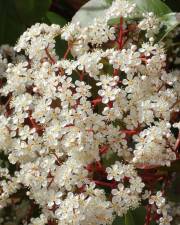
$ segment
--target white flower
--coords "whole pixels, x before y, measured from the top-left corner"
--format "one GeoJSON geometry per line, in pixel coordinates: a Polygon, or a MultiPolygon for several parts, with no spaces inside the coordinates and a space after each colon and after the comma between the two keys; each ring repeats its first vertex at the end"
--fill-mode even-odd
{"type": "Polygon", "coordinates": [[[62,28],[61,34],[61,38],[67,41],[73,41],[76,37],[80,31],[80,28],[79,23],[73,24],[74,23],[70,23],[66,25],[62,28]]]}
{"type": "Polygon", "coordinates": [[[112,6],[108,9],[106,13],[107,19],[120,17],[127,17],[133,13],[135,8],[135,4],[129,3],[128,1],[124,0],[115,0],[114,2],[113,0],[112,6]]]}
{"type": "Polygon", "coordinates": [[[155,196],[151,196],[149,200],[150,205],[151,204],[154,204],[155,203],[158,207],[159,208],[163,206],[164,206],[165,202],[165,198],[163,197],[162,196],[162,192],[158,191],[160,192],[157,192],[155,196]]]}
{"type": "MultiPolygon", "coordinates": [[[[179,128],[179,124],[174,121],[174,112],[178,112],[179,100],[179,78],[177,70],[170,73],[166,71],[167,63],[164,43],[154,43],[155,37],[160,27],[159,20],[151,13],[144,15],[144,19],[140,22],[131,20],[136,12],[134,5],[125,0],[115,0],[102,18],[95,18],[89,26],[85,27],[70,23],[61,29],[58,25],[35,24],[20,37],[15,47],[16,53],[7,47],[0,48],[0,92],[1,96],[0,111],[0,155],[5,155],[5,161],[0,169],[0,208],[4,208],[12,203],[12,198],[20,188],[25,187],[29,199],[37,204],[42,213],[38,218],[30,218],[30,225],[44,225],[53,220],[59,225],[111,225],[116,215],[121,216],[140,206],[141,200],[149,199],[149,203],[159,216],[160,225],[169,224],[172,219],[169,213],[170,208],[161,192],[148,192],[142,168],[165,166],[170,166],[172,161],[178,159],[173,149],[177,142],[171,127],[179,128]],[[55,50],[55,39],[58,35],[69,44],[66,53],[72,54],[73,59],[59,58],[55,50]],[[117,17],[121,17],[121,27],[110,26],[108,20],[117,17]],[[123,39],[122,49],[117,49],[117,39],[123,39]],[[10,164],[15,164],[13,171],[7,169],[10,164]],[[131,25],[135,28],[135,32],[131,32],[131,25]]],[[[142,17],[140,11],[138,16],[142,17]]]]}
{"type": "Polygon", "coordinates": [[[152,37],[159,32],[160,26],[160,22],[158,18],[151,12],[149,13],[147,13],[143,15],[144,17],[145,18],[141,21],[140,22],[138,26],[141,30],[145,30],[147,31],[146,36],[148,37],[152,37]]]}
{"type": "Polygon", "coordinates": [[[11,102],[11,108],[15,108],[15,111],[18,112],[25,111],[31,108],[31,103],[32,105],[33,98],[30,94],[26,93],[22,95],[20,95],[18,96],[13,98],[11,102]]]}
{"type": "Polygon", "coordinates": [[[157,213],[161,215],[160,219],[159,220],[159,224],[162,225],[170,225],[170,221],[171,222],[173,218],[169,215],[169,210],[170,206],[167,204],[166,203],[165,199],[162,195],[162,193],[163,192],[159,191],[154,195],[150,196],[149,203],[150,204],[155,204],[157,207],[157,213]]]}
{"type": "Polygon", "coordinates": [[[114,41],[116,39],[115,32],[115,28],[113,27],[108,26],[107,22],[105,17],[103,21],[102,17],[101,19],[95,18],[93,22],[89,27],[85,28],[81,35],[82,35],[83,39],[88,43],[89,42],[93,44],[94,45],[100,45],[109,41],[110,40],[114,41]]]}
{"type": "Polygon", "coordinates": [[[81,81],[83,82],[81,82],[77,80],[75,83],[75,85],[77,86],[76,89],[77,94],[76,92],[75,97],[77,99],[83,97],[81,98],[91,97],[91,94],[89,90],[91,89],[91,86],[85,84],[85,82],[81,81]]]}
{"type": "Polygon", "coordinates": [[[131,183],[130,189],[133,191],[138,191],[136,192],[141,193],[143,188],[145,185],[146,184],[142,183],[142,181],[140,177],[135,177],[137,178],[131,178],[129,182],[131,183]]]}
{"type": "Polygon", "coordinates": [[[131,73],[135,72],[139,69],[139,65],[141,64],[140,54],[137,50],[136,52],[137,47],[134,45],[132,45],[131,48],[127,49],[123,49],[120,51],[115,51],[111,53],[108,56],[110,65],[111,64],[112,64],[114,69],[119,69],[127,73],[131,73]]]}
{"type": "Polygon", "coordinates": [[[100,71],[103,67],[103,64],[100,62],[102,57],[102,52],[100,51],[95,51],[97,52],[87,53],[86,53],[78,58],[77,62],[78,64],[78,68],[80,71],[84,71],[88,73],[90,77],[92,77],[96,78],[100,71]]]}
{"type": "Polygon", "coordinates": [[[100,75],[99,82],[96,83],[97,86],[103,86],[101,87],[112,86],[110,87],[116,86],[119,80],[119,77],[117,76],[112,77],[108,75],[100,75]]]}
{"type": "Polygon", "coordinates": [[[166,217],[161,217],[159,220],[159,225],[170,225],[173,218],[170,216],[164,216],[166,217]]]}
{"type": "Polygon", "coordinates": [[[102,97],[102,101],[105,105],[106,104],[110,101],[114,101],[119,91],[118,88],[112,88],[109,86],[107,86],[107,87],[98,91],[98,94],[102,97]]]}

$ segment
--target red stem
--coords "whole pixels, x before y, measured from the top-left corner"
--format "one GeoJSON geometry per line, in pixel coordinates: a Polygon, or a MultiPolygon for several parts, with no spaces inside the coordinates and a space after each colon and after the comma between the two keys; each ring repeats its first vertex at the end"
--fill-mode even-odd
{"type": "Polygon", "coordinates": [[[100,96],[95,99],[90,102],[92,103],[94,107],[102,102],[102,98],[100,96]]]}
{"type": "Polygon", "coordinates": [[[150,205],[148,205],[146,209],[146,213],[145,224],[143,225],[150,225],[151,219],[151,212],[152,206],[150,205]]]}
{"type": "Polygon", "coordinates": [[[69,45],[65,53],[63,58],[66,59],[71,49],[71,47],[69,45]]]}
{"type": "Polygon", "coordinates": [[[58,164],[59,167],[62,163],[56,153],[54,152],[53,154],[55,157],[58,164]]]}
{"type": "Polygon", "coordinates": [[[99,150],[99,151],[101,155],[107,153],[108,149],[109,149],[109,145],[104,145],[100,147],[99,150]]]}
{"type": "Polygon", "coordinates": [[[81,72],[80,75],[80,81],[83,81],[84,77],[84,72],[81,72]]]}
{"type": "Polygon", "coordinates": [[[127,135],[133,135],[141,133],[140,132],[140,130],[138,129],[134,129],[136,130],[120,130],[120,133],[125,133],[127,135]]]}
{"type": "Polygon", "coordinates": [[[113,102],[111,101],[109,102],[108,103],[108,107],[111,108],[113,107],[113,102]]]}
{"type": "Polygon", "coordinates": [[[96,185],[108,187],[112,189],[116,187],[118,185],[115,183],[110,183],[102,181],[94,180],[93,181],[96,185]]]}
{"type": "Polygon", "coordinates": [[[175,144],[175,148],[174,148],[177,154],[178,152],[178,150],[180,146],[180,133],[179,131],[178,137],[175,144]]]}
{"type": "Polygon", "coordinates": [[[53,65],[54,64],[57,63],[55,61],[50,54],[48,50],[48,48],[45,48],[46,55],[47,55],[53,65]]]}
{"type": "MultiPolygon", "coordinates": [[[[123,46],[123,33],[124,35],[123,26],[123,17],[120,17],[120,28],[117,42],[118,44],[118,49],[121,50],[123,46]]],[[[114,69],[114,73],[113,74],[114,76],[118,76],[118,72],[119,70],[118,69],[114,69]]]]}
{"type": "Polygon", "coordinates": [[[123,17],[120,17],[120,28],[118,40],[118,49],[121,50],[123,46],[123,33],[124,35],[123,26],[123,17]]]}

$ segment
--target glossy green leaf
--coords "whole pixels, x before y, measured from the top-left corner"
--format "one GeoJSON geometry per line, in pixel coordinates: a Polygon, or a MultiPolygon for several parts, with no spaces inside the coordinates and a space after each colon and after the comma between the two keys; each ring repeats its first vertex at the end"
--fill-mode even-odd
{"type": "Polygon", "coordinates": [[[168,13],[170,14],[166,14],[160,18],[162,22],[163,25],[164,23],[165,28],[161,34],[161,36],[160,40],[162,40],[172,31],[180,24],[180,13],[168,13]]]}
{"type": "MultiPolygon", "coordinates": [[[[110,19],[108,22],[108,23],[110,26],[119,24],[120,22],[120,18],[112,18],[114,19],[110,19]]],[[[139,17],[132,17],[134,18],[130,17],[132,18],[126,18],[123,20],[134,21],[138,21],[142,19],[139,17]]]]}
{"type": "Polygon", "coordinates": [[[142,12],[153,12],[158,16],[164,16],[162,15],[167,14],[173,11],[171,11],[171,10],[163,1],[159,0],[127,0],[133,3],[136,3],[137,6],[141,13],[142,12]]]}
{"type": "Polygon", "coordinates": [[[134,219],[132,214],[129,210],[125,216],[125,225],[135,225],[134,219]]]}
{"type": "Polygon", "coordinates": [[[72,22],[77,23],[75,22],[80,22],[81,25],[84,26],[90,25],[94,19],[94,18],[99,17],[100,17],[104,16],[105,10],[109,7],[109,3],[105,0],[90,0],[84,5],[80,8],[80,9],[75,15],[72,20],[72,22]]]}
{"type": "Polygon", "coordinates": [[[119,217],[117,216],[113,222],[112,225],[125,225],[124,220],[124,218],[123,217],[119,217]]]}
{"type": "Polygon", "coordinates": [[[59,37],[56,39],[56,47],[55,45],[56,52],[60,59],[61,58],[64,56],[64,55],[68,47],[67,42],[63,40],[59,37]]]}
{"type": "Polygon", "coordinates": [[[144,225],[145,221],[146,211],[145,207],[142,206],[132,211],[132,213],[134,220],[135,224],[142,225],[144,225]]]}
{"type": "Polygon", "coordinates": [[[64,26],[67,22],[63,17],[53,12],[47,12],[47,14],[46,14],[49,21],[53,24],[57,24],[61,26],[64,26]]]}
{"type": "MultiPolygon", "coordinates": [[[[129,1],[136,4],[137,7],[140,13],[149,12],[153,12],[156,16],[160,17],[164,15],[172,12],[170,8],[163,2],[160,0],[127,0],[129,1]]],[[[108,22],[110,26],[111,25],[119,24],[119,18],[113,18],[108,22]]],[[[135,20],[139,20],[141,18],[139,17],[127,18],[131,20],[131,19],[135,20]]]]}
{"type": "Polygon", "coordinates": [[[51,0],[7,0],[3,1],[0,1],[0,46],[1,44],[5,44],[7,43],[13,46],[19,37],[27,28],[28,27],[32,25],[36,22],[41,22],[43,17],[45,17],[51,2],[51,0]]]}
{"type": "Polygon", "coordinates": [[[9,44],[14,44],[16,39],[17,39],[22,32],[26,29],[26,27],[19,19],[16,12],[16,8],[13,0],[6,0],[4,1],[0,1],[0,41],[0,45],[8,43],[9,44]]]}
{"type": "MultiPolygon", "coordinates": [[[[113,0],[90,0],[90,1],[81,7],[80,9],[75,15],[72,20],[74,22],[80,22],[81,25],[84,26],[91,24],[91,23],[95,17],[99,17],[104,16],[105,11],[109,6],[112,1],[113,0]]],[[[140,13],[145,12],[153,12],[159,17],[172,12],[171,10],[163,1],[159,0],[127,0],[130,1],[132,3],[136,3],[137,7],[138,8],[140,13]]],[[[116,24],[116,21],[114,21],[115,23],[113,24],[116,24]]]]}
{"type": "MultiPolygon", "coordinates": [[[[67,23],[66,19],[65,19],[57,14],[53,12],[47,12],[46,16],[48,21],[48,24],[57,24],[61,26],[61,27],[65,25],[67,23]]],[[[65,53],[68,46],[67,47],[67,42],[63,40],[59,37],[56,40],[56,52],[57,54],[60,58],[64,56],[64,52],[65,53]]]]}
{"type": "Polygon", "coordinates": [[[50,6],[51,2],[51,0],[17,0],[13,0],[15,3],[16,8],[18,17],[20,18],[20,20],[27,24],[31,24],[42,18],[48,10],[50,6]]]}
{"type": "Polygon", "coordinates": [[[112,4],[113,0],[105,0],[108,4],[112,4]]]}

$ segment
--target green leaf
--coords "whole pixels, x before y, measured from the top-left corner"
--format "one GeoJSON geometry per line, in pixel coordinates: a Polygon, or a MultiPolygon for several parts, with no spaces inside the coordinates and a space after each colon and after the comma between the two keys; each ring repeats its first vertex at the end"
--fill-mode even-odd
{"type": "Polygon", "coordinates": [[[105,0],[107,3],[111,5],[113,1],[114,0],[105,0]]]}
{"type": "MultiPolygon", "coordinates": [[[[145,12],[153,12],[156,16],[160,17],[164,15],[172,12],[170,8],[163,2],[160,0],[128,0],[129,2],[134,3],[136,4],[137,8],[138,9],[140,14],[144,13],[145,12]]],[[[111,25],[119,24],[119,18],[114,18],[110,20],[109,20],[108,24],[111,25]]],[[[141,15],[138,16],[140,17],[127,18],[129,20],[139,20],[141,15]]]]}
{"type": "Polygon", "coordinates": [[[134,219],[132,214],[129,210],[125,216],[125,225],[135,225],[134,219]]]}
{"type": "Polygon", "coordinates": [[[8,43],[9,44],[14,44],[16,39],[18,38],[18,37],[26,28],[24,24],[19,25],[21,22],[18,17],[16,13],[16,8],[13,0],[6,0],[4,1],[0,1],[0,41],[0,45],[8,43]]]}
{"type": "Polygon", "coordinates": [[[51,2],[51,0],[7,0],[3,1],[0,1],[0,46],[1,44],[5,44],[7,43],[13,46],[19,37],[27,28],[28,27],[32,25],[36,22],[41,22],[42,18],[45,16],[51,2]]]}
{"type": "MultiPolygon", "coordinates": [[[[47,12],[46,14],[47,22],[49,25],[53,24],[57,24],[61,26],[61,27],[65,25],[67,23],[66,19],[59,15],[53,12],[47,12]]],[[[63,40],[59,37],[56,40],[56,47],[55,45],[56,52],[57,54],[60,58],[64,56],[64,54],[66,51],[68,47],[67,42],[63,40]]]]}
{"type": "Polygon", "coordinates": [[[124,218],[122,217],[117,216],[113,222],[112,225],[125,225],[124,222],[124,218]]]}
{"type": "Polygon", "coordinates": [[[160,0],[127,0],[133,3],[136,3],[137,6],[141,13],[142,12],[152,12],[156,15],[159,16],[159,17],[172,12],[170,8],[163,2],[160,0]]]}
{"type": "Polygon", "coordinates": [[[161,34],[160,38],[160,42],[161,41],[172,31],[180,24],[180,13],[171,13],[163,15],[160,19],[162,22],[162,23],[165,27],[165,28],[161,34]]]}
{"type": "MultiPolygon", "coordinates": [[[[111,25],[116,25],[120,23],[120,18],[112,18],[114,19],[110,19],[108,22],[108,25],[113,26],[111,25]]],[[[127,17],[129,18],[124,18],[124,20],[130,21],[134,22],[132,21],[139,21],[143,18],[137,17],[127,17]]]]}
{"type": "Polygon", "coordinates": [[[42,18],[45,15],[49,8],[51,3],[51,0],[16,0],[12,0],[16,3],[15,4],[17,11],[17,13],[20,19],[27,24],[31,24],[42,18]]]}
{"type": "Polygon", "coordinates": [[[144,225],[145,221],[146,211],[145,207],[141,206],[142,207],[136,208],[136,209],[132,211],[132,213],[134,220],[135,224],[142,225],[144,225]]]}
{"type": "Polygon", "coordinates": [[[59,36],[56,40],[56,46],[55,47],[57,55],[61,58],[63,57],[68,47],[67,42],[61,39],[60,38],[59,36]]]}
{"type": "Polygon", "coordinates": [[[67,23],[66,19],[59,15],[53,12],[47,12],[46,17],[47,15],[48,20],[53,24],[57,24],[61,26],[63,26],[67,23]]]}
{"type": "MultiPolygon", "coordinates": [[[[144,206],[140,206],[140,207],[135,209],[135,210],[132,211],[132,213],[134,220],[134,224],[137,225],[143,225],[145,224],[146,210],[144,206]]],[[[151,221],[150,225],[156,225],[156,222],[155,221],[151,221]]]]}
{"type": "MultiPolygon", "coordinates": [[[[90,1],[81,7],[80,9],[75,15],[72,20],[74,22],[80,22],[81,25],[84,26],[90,25],[94,19],[95,18],[104,16],[105,10],[109,7],[112,0],[90,0],[90,1]]],[[[162,15],[170,13],[172,12],[170,8],[163,2],[160,0],[127,0],[132,3],[136,3],[137,7],[138,8],[140,13],[147,12],[152,12],[159,17],[164,16],[162,15]]],[[[119,23],[118,19],[114,19],[114,20],[110,22],[110,25],[119,23]]]]}
{"type": "Polygon", "coordinates": [[[75,22],[80,22],[81,26],[86,26],[91,24],[95,17],[100,17],[104,16],[105,11],[108,7],[109,9],[109,2],[106,1],[108,0],[90,0],[84,5],[80,8],[80,9],[75,15],[72,20],[72,22],[77,23],[75,22]]]}

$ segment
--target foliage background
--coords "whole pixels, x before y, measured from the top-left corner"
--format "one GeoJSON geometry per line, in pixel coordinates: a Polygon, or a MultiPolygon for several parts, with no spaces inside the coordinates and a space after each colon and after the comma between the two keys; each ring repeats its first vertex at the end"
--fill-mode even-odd
{"type": "MultiPolygon", "coordinates": [[[[44,22],[49,24],[54,23],[60,24],[62,26],[72,19],[72,17],[81,6],[89,0],[1,0],[0,3],[0,45],[7,44],[14,45],[19,37],[26,29],[32,25],[37,22],[41,23],[44,22]]],[[[180,0],[165,0],[165,3],[169,5],[172,10],[177,12],[180,11],[180,0]]],[[[60,56],[62,51],[63,53],[64,43],[60,42],[57,46],[58,54],[59,52],[60,56]]]]}

